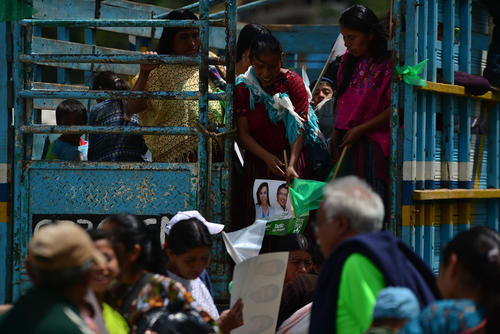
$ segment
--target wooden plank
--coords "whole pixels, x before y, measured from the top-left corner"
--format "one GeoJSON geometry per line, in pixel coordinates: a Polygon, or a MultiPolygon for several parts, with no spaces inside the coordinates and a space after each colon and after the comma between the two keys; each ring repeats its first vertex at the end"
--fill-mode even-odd
{"type": "Polygon", "coordinates": [[[413,199],[416,201],[447,200],[466,199],[495,199],[500,198],[500,189],[437,189],[433,190],[415,190],[413,193],[413,199]]]}
{"type": "MultiPolygon", "coordinates": [[[[78,85],[68,85],[51,83],[39,82],[34,82],[34,89],[37,90],[44,89],[58,91],[70,91],[75,90],[79,91],[84,90],[88,90],[89,88],[88,86],[78,85]]],[[[58,104],[65,99],[34,99],[34,109],[56,110],[58,104]]],[[[88,100],[78,100],[88,108],[88,100]]]]}
{"type": "MultiPolygon", "coordinates": [[[[139,52],[82,44],[73,42],[61,41],[39,37],[33,37],[33,53],[68,54],[127,54],[134,55],[139,54],[139,52]]],[[[139,64],[94,64],[93,71],[96,72],[105,70],[109,70],[119,74],[134,75],[138,73],[139,69],[139,64]]],[[[43,65],[51,66],[89,71],[93,68],[90,63],[47,63],[43,65]]]]}
{"type": "Polygon", "coordinates": [[[447,94],[460,96],[464,96],[475,99],[496,102],[500,102],[500,92],[494,91],[490,91],[483,95],[475,95],[469,94],[465,91],[465,87],[461,86],[441,83],[438,83],[427,81],[427,86],[423,87],[417,87],[417,89],[443,94],[447,94]]]}

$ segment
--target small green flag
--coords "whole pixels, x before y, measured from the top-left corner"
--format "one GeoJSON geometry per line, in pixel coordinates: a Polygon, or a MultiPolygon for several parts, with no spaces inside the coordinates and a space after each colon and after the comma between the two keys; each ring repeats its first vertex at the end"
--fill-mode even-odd
{"type": "MultiPolygon", "coordinates": [[[[307,212],[313,210],[318,209],[320,204],[323,199],[323,189],[326,184],[332,180],[335,171],[340,161],[338,161],[332,169],[329,175],[324,182],[314,180],[296,179],[293,180],[290,186],[291,198],[292,204],[295,212],[295,216],[298,217],[307,212]]],[[[338,176],[342,174],[342,165],[337,175],[338,176]]]]}
{"type": "Polygon", "coordinates": [[[31,18],[33,14],[37,12],[34,8],[29,5],[24,1],[19,0],[5,0],[0,2],[0,22],[10,21],[11,22],[17,21],[21,19],[27,18],[31,18]]]}
{"type": "Polygon", "coordinates": [[[419,75],[424,69],[427,62],[427,59],[413,66],[406,65],[400,66],[396,66],[396,70],[399,75],[402,75],[404,82],[410,85],[419,86],[425,86],[427,85],[426,81],[419,77],[419,75]]]}

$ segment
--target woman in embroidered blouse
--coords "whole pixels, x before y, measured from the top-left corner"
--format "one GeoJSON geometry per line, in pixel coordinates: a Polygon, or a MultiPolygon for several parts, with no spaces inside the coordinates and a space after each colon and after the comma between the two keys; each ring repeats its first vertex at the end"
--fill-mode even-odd
{"type": "Polygon", "coordinates": [[[306,140],[315,140],[318,129],[314,113],[309,114],[309,103],[310,95],[301,78],[294,72],[282,67],[282,50],[279,41],[272,35],[258,35],[252,42],[250,49],[250,58],[251,66],[246,73],[238,77],[235,90],[238,133],[241,144],[245,147],[244,168],[245,187],[246,225],[253,223],[255,219],[255,208],[253,198],[253,188],[255,179],[259,178],[264,179],[290,180],[297,177],[303,177],[306,173],[306,167],[303,149],[306,140]],[[284,150],[288,152],[288,166],[285,166],[284,150]]]}
{"type": "Polygon", "coordinates": [[[200,215],[198,211],[190,211],[178,212],[170,221],[165,230],[167,236],[165,249],[168,257],[167,270],[167,276],[182,284],[192,295],[195,300],[212,318],[216,320],[221,332],[228,333],[232,330],[243,325],[243,304],[241,298],[231,309],[223,311],[220,316],[212,296],[205,285],[201,280],[200,276],[210,263],[212,242],[211,234],[216,234],[222,231],[224,225],[207,222],[204,217],[200,215]]]}
{"type": "Polygon", "coordinates": [[[338,160],[340,148],[349,147],[349,153],[343,170],[363,178],[385,199],[389,179],[389,157],[390,129],[389,125],[390,109],[391,58],[387,48],[387,37],[378,19],[370,9],[361,5],[354,5],[343,12],[339,20],[341,31],[347,51],[342,59],[337,78],[337,111],[331,143],[332,157],[334,161],[338,160]]]}
{"type": "Polygon", "coordinates": [[[105,297],[105,301],[112,307],[120,312],[131,328],[131,333],[142,334],[145,330],[150,329],[159,332],[157,326],[168,324],[174,331],[179,329],[179,333],[195,332],[200,333],[219,333],[217,323],[193,299],[190,293],[180,284],[170,278],[158,273],[163,273],[165,266],[164,258],[161,248],[158,231],[139,220],[135,216],[127,214],[120,214],[109,217],[102,225],[102,229],[111,234],[115,242],[120,271],[117,277],[118,285],[105,297]],[[152,312],[159,315],[159,317],[151,316],[152,312]]]}
{"type": "MultiPolygon", "coordinates": [[[[139,113],[141,126],[166,126],[195,127],[199,114],[198,100],[133,99],[129,103],[129,109],[134,113],[139,113]]],[[[198,65],[174,64],[164,64],[159,66],[151,65],[142,65],[140,73],[132,80],[133,90],[160,91],[199,91],[199,69],[198,65]]],[[[164,162],[193,162],[197,161],[198,136],[156,135],[143,136],[152,155],[153,161],[164,162]]],[[[193,56],[198,53],[200,44],[199,28],[164,28],[157,51],[158,54],[193,56]]],[[[221,105],[219,101],[208,101],[208,122],[211,129],[223,123],[223,114],[221,105]]],[[[198,20],[197,16],[189,10],[174,10],[167,15],[166,19],[177,20],[198,20]]],[[[219,83],[221,78],[217,71],[223,72],[222,68],[216,68],[210,65],[209,76],[213,80],[209,80],[209,91],[213,92],[217,88],[214,82],[219,83]]],[[[222,141],[213,140],[213,152],[218,156],[222,151],[222,141]]]]}

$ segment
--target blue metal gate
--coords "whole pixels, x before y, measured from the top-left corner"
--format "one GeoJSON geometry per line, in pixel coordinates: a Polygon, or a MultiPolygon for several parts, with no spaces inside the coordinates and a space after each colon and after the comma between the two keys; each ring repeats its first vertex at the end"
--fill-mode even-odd
{"type": "MultiPolygon", "coordinates": [[[[209,5],[217,2],[204,0],[189,7],[198,9],[200,21],[188,20],[172,21],[141,16],[128,16],[138,8],[129,8],[125,11],[116,10],[118,3],[130,7],[130,2],[116,0],[109,1],[85,1],[79,2],[33,1],[42,18],[23,20],[13,24],[13,50],[14,108],[13,211],[11,236],[12,244],[12,268],[9,274],[2,275],[2,285],[12,288],[3,299],[8,300],[17,299],[26,288],[29,282],[23,267],[29,238],[34,230],[52,218],[68,218],[87,226],[96,226],[105,215],[125,211],[143,217],[147,223],[166,224],[166,215],[174,214],[179,210],[198,209],[214,222],[229,223],[232,140],[229,135],[232,131],[232,114],[233,108],[236,0],[225,0],[225,19],[226,45],[225,56],[221,58],[209,58],[209,27],[219,23],[209,20],[209,5]],[[208,100],[225,100],[225,126],[214,133],[202,131],[195,127],[143,127],[139,128],[41,125],[39,108],[54,104],[53,99],[124,98],[188,99],[199,101],[199,123],[206,128],[208,121],[208,100]],[[162,135],[198,135],[198,163],[113,163],[43,161],[35,160],[33,145],[39,135],[54,133],[106,133],[162,135]],[[70,83],[68,67],[87,70],[85,77],[89,78],[96,64],[133,64],[148,63],[198,63],[200,71],[199,91],[183,92],[96,91],[65,86],[70,83]],[[201,45],[199,55],[191,57],[158,55],[152,56],[135,53],[108,54],[95,44],[95,29],[105,29],[141,35],[144,30],[153,38],[161,27],[196,27],[200,29],[201,45]],[[48,46],[52,42],[39,37],[42,27],[57,27],[58,38],[69,40],[69,27],[85,27],[85,41],[91,48],[73,48],[75,43],[68,42],[65,49],[48,46]],[[208,93],[208,67],[209,63],[227,65],[227,89],[225,93],[208,93]],[[225,138],[224,162],[213,164],[207,149],[207,143],[215,135],[225,138]],[[39,65],[58,66],[58,85],[41,83],[39,65]],[[116,9],[106,12],[103,8],[108,2],[116,9]],[[65,10],[71,10],[72,15],[61,18],[65,10]],[[96,5],[100,6],[102,16],[96,16],[96,5]],[[58,3],[60,8],[50,8],[58,3]],[[48,44],[40,47],[41,42],[48,44]]],[[[229,262],[221,240],[218,240],[210,269],[216,300],[227,300],[227,281],[230,274],[229,262]]]]}
{"type": "Polygon", "coordinates": [[[499,229],[500,179],[500,154],[499,150],[500,130],[500,93],[492,92],[479,96],[469,95],[463,87],[454,85],[454,72],[458,70],[472,74],[481,75],[485,62],[484,51],[488,49],[487,13],[478,0],[394,0],[393,12],[394,36],[392,41],[396,64],[414,65],[423,60],[429,59],[422,77],[427,80],[427,86],[420,89],[397,80],[392,84],[392,162],[391,169],[393,184],[393,226],[399,233],[434,270],[438,269],[440,249],[458,232],[479,224],[499,229]],[[488,133],[470,131],[472,119],[487,119],[488,133]]]}

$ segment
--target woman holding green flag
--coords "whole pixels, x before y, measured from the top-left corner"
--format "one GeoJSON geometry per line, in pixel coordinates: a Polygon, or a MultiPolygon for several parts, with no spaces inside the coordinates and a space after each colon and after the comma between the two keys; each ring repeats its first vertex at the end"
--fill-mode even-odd
{"type": "Polygon", "coordinates": [[[386,199],[387,186],[389,182],[389,155],[390,133],[389,121],[390,113],[391,55],[387,48],[387,36],[383,27],[374,13],[367,7],[360,5],[354,5],[343,12],[339,20],[341,32],[343,36],[347,51],[342,58],[337,77],[338,87],[336,94],[337,102],[337,114],[331,141],[332,157],[334,161],[338,160],[340,150],[344,147],[349,148],[344,165],[344,174],[354,174],[366,180],[382,198],[386,199]]]}
{"type": "Polygon", "coordinates": [[[261,179],[290,180],[308,175],[307,170],[304,145],[318,140],[319,129],[314,113],[309,113],[309,106],[310,94],[301,78],[294,72],[282,67],[282,57],[283,53],[279,42],[273,35],[258,35],[253,41],[250,48],[250,62],[252,66],[243,74],[237,78],[235,94],[238,131],[240,142],[245,148],[244,167],[245,189],[244,188],[245,218],[246,225],[252,224],[255,220],[256,213],[253,196],[254,179],[261,179]],[[284,152],[288,152],[289,164],[285,165],[284,152]]]}

